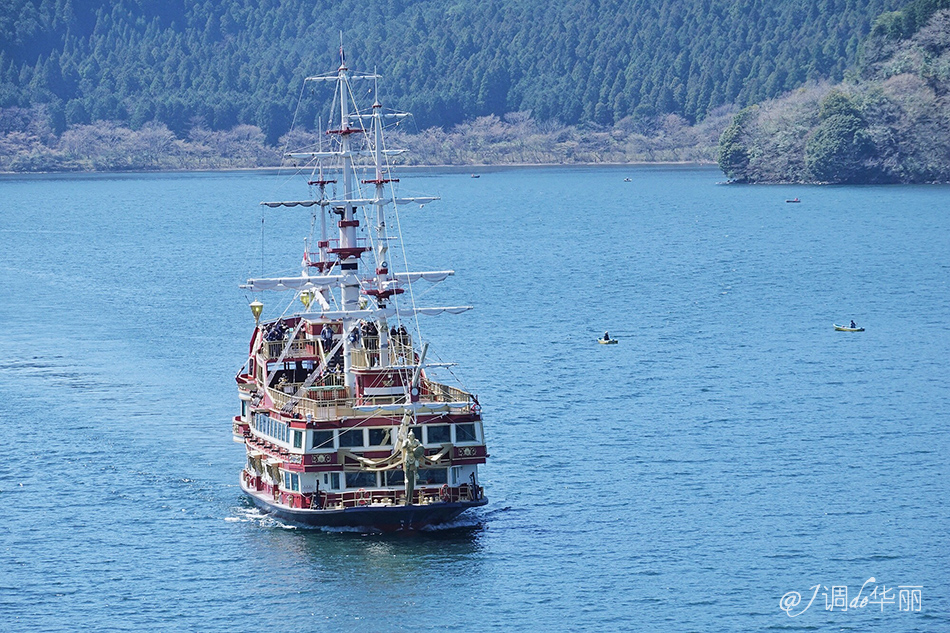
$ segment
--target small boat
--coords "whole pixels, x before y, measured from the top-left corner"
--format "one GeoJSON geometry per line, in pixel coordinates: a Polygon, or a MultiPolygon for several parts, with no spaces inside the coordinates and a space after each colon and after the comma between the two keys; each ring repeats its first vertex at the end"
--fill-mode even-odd
{"type": "Polygon", "coordinates": [[[597,339],[598,343],[606,345],[613,344],[617,344],[619,340],[615,339],[607,339],[607,340],[600,338],[602,339],[597,339]]]}
{"type": "Polygon", "coordinates": [[[861,327],[857,327],[853,328],[852,327],[833,324],[836,331],[851,332],[864,332],[865,328],[861,327]]]}
{"type": "Polygon", "coordinates": [[[795,197],[797,198],[792,199],[788,199],[787,198],[786,203],[799,203],[801,202],[799,198],[795,197]]]}
{"type": "Polygon", "coordinates": [[[478,174],[473,174],[475,173],[471,174],[471,178],[480,178],[480,175],[478,174]]]}
{"type": "Polygon", "coordinates": [[[632,180],[628,177],[626,178],[624,178],[624,182],[632,182],[632,180]]]}

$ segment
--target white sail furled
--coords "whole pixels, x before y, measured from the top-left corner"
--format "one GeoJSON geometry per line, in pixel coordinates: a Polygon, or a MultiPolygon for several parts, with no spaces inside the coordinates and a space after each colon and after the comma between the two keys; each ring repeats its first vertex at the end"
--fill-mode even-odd
{"type": "Polygon", "coordinates": [[[430,271],[418,272],[396,273],[393,275],[399,282],[413,282],[421,279],[433,283],[441,282],[449,276],[454,275],[456,271],[450,270],[444,271],[430,271]]]}
{"type": "Polygon", "coordinates": [[[424,205],[441,199],[439,197],[431,196],[418,196],[416,197],[408,197],[394,198],[388,197],[327,200],[321,202],[323,206],[340,207],[351,205],[361,206],[366,205],[387,205],[393,203],[397,205],[416,204],[424,205]]]}
{"type": "MultiPolygon", "coordinates": [[[[366,278],[360,279],[353,275],[317,275],[315,276],[299,276],[293,277],[249,279],[239,288],[253,292],[270,291],[305,290],[310,289],[326,291],[332,286],[342,283],[375,283],[374,278],[366,278]]],[[[394,273],[396,279],[384,284],[387,288],[405,282],[411,283],[421,279],[431,283],[439,283],[455,272],[453,271],[423,271],[425,272],[394,273]]]]}
{"type": "Polygon", "coordinates": [[[262,202],[259,204],[270,208],[291,207],[309,207],[317,205],[322,206],[336,207],[374,205],[387,205],[393,203],[397,205],[417,204],[424,205],[441,199],[439,197],[429,196],[419,196],[415,197],[409,197],[393,198],[389,197],[379,198],[362,198],[342,199],[311,201],[294,201],[262,202]]]}
{"type": "Polygon", "coordinates": [[[409,317],[417,315],[435,316],[443,313],[458,314],[473,309],[473,306],[448,306],[445,307],[402,308],[398,309],[390,307],[379,309],[345,310],[332,310],[317,312],[308,312],[300,315],[303,319],[312,320],[327,319],[336,320],[345,318],[350,319],[372,319],[387,318],[397,315],[404,317],[409,317]]]}
{"type": "Polygon", "coordinates": [[[416,315],[436,316],[443,313],[458,314],[473,309],[473,306],[451,306],[447,307],[431,307],[415,308],[387,309],[400,316],[409,317],[416,315]]]}
{"type": "MultiPolygon", "coordinates": [[[[352,157],[375,157],[375,152],[371,150],[347,150],[345,151],[331,151],[291,152],[284,155],[288,158],[299,159],[331,158],[352,157]]],[[[380,151],[381,154],[387,156],[397,156],[407,152],[405,149],[389,149],[380,151]]]]}
{"type": "Polygon", "coordinates": [[[269,202],[261,202],[260,205],[272,208],[287,207],[295,207],[299,206],[304,207],[310,207],[321,204],[321,201],[313,200],[307,200],[303,201],[291,201],[269,202]]]}
{"type": "Polygon", "coordinates": [[[326,290],[332,285],[338,284],[353,276],[355,284],[355,275],[323,275],[321,276],[303,276],[279,278],[271,278],[249,279],[239,288],[255,292],[266,291],[301,290],[310,289],[326,290]]]}
{"type": "Polygon", "coordinates": [[[389,119],[401,119],[413,116],[409,113],[395,112],[393,113],[383,113],[361,114],[351,114],[349,118],[363,120],[361,119],[371,120],[376,118],[389,119]]]}
{"type": "MultiPolygon", "coordinates": [[[[367,73],[349,72],[346,76],[346,80],[354,80],[371,79],[375,80],[381,78],[381,76],[375,73],[367,73]]],[[[341,79],[339,73],[334,73],[332,74],[318,75],[307,77],[306,76],[305,81],[330,81],[337,82],[341,79]]]]}

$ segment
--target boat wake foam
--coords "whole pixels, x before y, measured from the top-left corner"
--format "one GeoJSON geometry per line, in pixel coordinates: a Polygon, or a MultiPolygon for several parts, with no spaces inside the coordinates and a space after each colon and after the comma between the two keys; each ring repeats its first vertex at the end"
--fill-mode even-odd
{"type": "Polygon", "coordinates": [[[284,523],[275,518],[271,515],[263,512],[255,507],[237,507],[232,509],[233,515],[224,518],[225,522],[238,523],[256,523],[263,528],[278,528],[292,530],[299,529],[295,525],[284,523]]]}
{"type": "Polygon", "coordinates": [[[420,531],[429,532],[444,531],[448,530],[477,528],[482,526],[477,517],[465,516],[450,522],[443,523],[435,525],[428,525],[421,528],[420,531]]]}

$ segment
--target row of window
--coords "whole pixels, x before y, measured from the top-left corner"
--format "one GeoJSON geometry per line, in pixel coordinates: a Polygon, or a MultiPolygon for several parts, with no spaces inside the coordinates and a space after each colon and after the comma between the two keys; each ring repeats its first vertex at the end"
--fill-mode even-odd
{"type": "MultiPolygon", "coordinates": [[[[399,487],[404,485],[404,471],[399,469],[380,472],[363,472],[343,473],[343,480],[346,489],[352,489],[386,487],[399,487]]],[[[437,468],[433,469],[421,469],[416,472],[416,485],[440,485],[448,483],[448,470],[444,468],[437,468]]],[[[322,487],[337,490],[341,489],[341,473],[336,472],[322,474],[322,487]]],[[[285,483],[287,474],[285,472],[285,483]]]]}
{"type": "MultiPolygon", "coordinates": [[[[317,430],[311,432],[311,449],[323,449],[373,447],[378,446],[383,447],[392,446],[398,433],[398,427],[364,429],[360,428],[335,431],[329,430],[317,430]]],[[[425,425],[409,427],[415,438],[425,444],[434,445],[448,443],[477,442],[475,423],[451,425],[425,425]]]]}
{"type": "Polygon", "coordinates": [[[253,418],[251,423],[253,427],[258,433],[266,435],[280,442],[289,443],[291,435],[289,426],[287,423],[276,420],[265,414],[258,413],[253,418]]]}
{"type": "Polygon", "coordinates": [[[294,448],[303,448],[303,431],[299,430],[292,430],[287,423],[276,420],[264,414],[256,414],[252,420],[251,425],[258,433],[266,435],[275,440],[286,443],[292,442],[294,448]]]}
{"type": "MultiPolygon", "coordinates": [[[[318,482],[321,489],[328,490],[341,490],[346,489],[353,490],[384,487],[404,487],[404,473],[401,468],[382,472],[362,472],[342,473],[338,472],[322,473],[321,478],[318,482]]],[[[449,483],[449,468],[444,468],[417,469],[416,476],[416,486],[422,486],[440,485],[449,483]]],[[[281,470],[282,488],[289,491],[300,491],[300,475],[292,472],[281,470]]],[[[451,485],[467,482],[462,480],[462,470],[458,467],[451,467],[451,485]]]]}
{"type": "MultiPolygon", "coordinates": [[[[337,448],[392,447],[398,432],[398,427],[385,427],[383,428],[360,428],[335,431],[331,430],[319,430],[311,431],[311,443],[310,448],[335,450],[337,448]]],[[[422,425],[410,427],[416,439],[427,445],[436,445],[446,443],[477,442],[477,434],[474,422],[451,425],[422,425]]],[[[288,424],[272,418],[265,414],[258,413],[251,419],[251,425],[257,432],[282,443],[292,443],[294,448],[303,448],[303,431],[291,429],[288,424]]]]}

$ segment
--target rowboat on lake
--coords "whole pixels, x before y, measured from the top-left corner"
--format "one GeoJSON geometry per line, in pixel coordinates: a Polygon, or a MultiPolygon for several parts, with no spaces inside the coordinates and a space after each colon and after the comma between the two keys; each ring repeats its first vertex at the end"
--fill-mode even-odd
{"type": "Polygon", "coordinates": [[[862,327],[852,327],[833,324],[836,331],[851,332],[863,332],[866,330],[862,327]]]}

